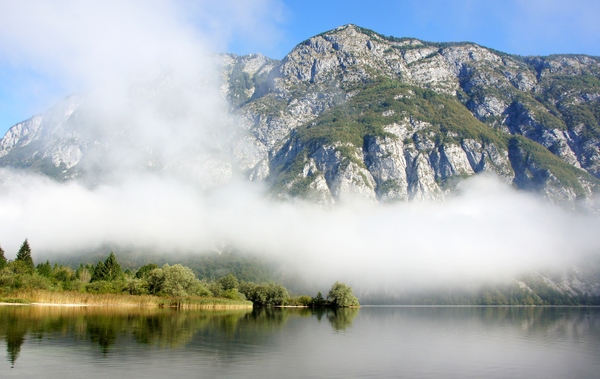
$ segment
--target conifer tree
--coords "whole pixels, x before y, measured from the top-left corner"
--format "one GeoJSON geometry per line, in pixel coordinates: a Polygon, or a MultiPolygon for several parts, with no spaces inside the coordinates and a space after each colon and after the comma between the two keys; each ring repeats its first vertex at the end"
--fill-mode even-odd
{"type": "Polygon", "coordinates": [[[100,281],[112,281],[124,276],[120,265],[117,261],[115,254],[112,251],[104,262],[100,261],[98,263],[95,267],[90,282],[100,281]]]}
{"type": "Polygon", "coordinates": [[[0,245],[0,270],[7,266],[7,261],[4,254],[4,251],[0,245]]]}
{"type": "Polygon", "coordinates": [[[47,259],[46,263],[38,264],[36,268],[36,271],[41,275],[49,278],[50,277],[51,277],[53,272],[52,267],[47,259]]]}
{"type": "Polygon", "coordinates": [[[123,276],[123,272],[120,265],[117,260],[115,255],[112,251],[109,256],[104,263],[106,274],[106,280],[115,280],[123,276]]]}
{"type": "Polygon", "coordinates": [[[25,239],[18,252],[15,260],[23,262],[29,267],[33,270],[34,269],[34,265],[33,260],[31,254],[31,249],[30,247],[27,239],[25,239]]]}
{"type": "Polygon", "coordinates": [[[90,282],[94,282],[104,280],[106,280],[106,275],[104,263],[100,260],[96,266],[95,266],[91,277],[90,282]]]}

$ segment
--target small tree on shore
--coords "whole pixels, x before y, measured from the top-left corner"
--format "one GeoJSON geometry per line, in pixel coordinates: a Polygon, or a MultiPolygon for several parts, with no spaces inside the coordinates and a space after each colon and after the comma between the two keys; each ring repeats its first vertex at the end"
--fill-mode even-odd
{"type": "Polygon", "coordinates": [[[350,287],[345,284],[340,282],[335,282],[332,286],[327,298],[331,305],[335,307],[344,307],[359,306],[359,302],[357,298],[353,295],[351,287],[350,287]]]}
{"type": "Polygon", "coordinates": [[[15,260],[18,261],[25,263],[27,267],[28,267],[32,270],[34,269],[34,265],[33,260],[31,254],[31,249],[28,243],[28,239],[25,239],[18,252],[15,260]]]}

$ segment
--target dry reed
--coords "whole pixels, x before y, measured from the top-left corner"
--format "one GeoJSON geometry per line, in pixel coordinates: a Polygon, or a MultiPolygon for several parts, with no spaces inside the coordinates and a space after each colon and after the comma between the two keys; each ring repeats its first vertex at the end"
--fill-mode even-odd
{"type": "Polygon", "coordinates": [[[11,291],[10,298],[15,299],[23,299],[35,303],[66,305],[97,305],[108,306],[112,305],[127,306],[152,307],[172,307],[182,309],[234,309],[251,308],[253,303],[246,301],[238,301],[220,298],[204,297],[196,297],[172,298],[147,295],[111,294],[96,294],[68,291],[57,292],[35,289],[28,289],[11,291]]]}

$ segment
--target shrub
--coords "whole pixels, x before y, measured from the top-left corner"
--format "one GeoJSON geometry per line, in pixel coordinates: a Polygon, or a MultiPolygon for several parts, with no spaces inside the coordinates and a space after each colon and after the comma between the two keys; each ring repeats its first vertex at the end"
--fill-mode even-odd
{"type": "Polygon", "coordinates": [[[221,297],[233,300],[246,300],[245,296],[243,294],[239,293],[237,289],[233,288],[226,290],[222,293],[221,297]]]}
{"type": "Polygon", "coordinates": [[[124,292],[126,289],[126,283],[123,281],[96,281],[88,284],[85,287],[86,292],[99,294],[101,293],[105,293],[118,294],[124,292]]]}
{"type": "Polygon", "coordinates": [[[256,305],[261,306],[270,306],[285,305],[289,297],[289,295],[286,288],[279,284],[270,283],[268,284],[263,284],[252,286],[246,286],[242,288],[248,292],[243,292],[246,297],[256,305]]]}
{"type": "Polygon", "coordinates": [[[302,295],[300,296],[289,298],[287,303],[288,305],[297,306],[310,306],[312,302],[312,298],[306,295],[302,295]]]}
{"type": "Polygon", "coordinates": [[[128,281],[125,288],[128,293],[132,295],[143,295],[148,294],[148,283],[144,280],[136,278],[135,278],[128,281]]]}

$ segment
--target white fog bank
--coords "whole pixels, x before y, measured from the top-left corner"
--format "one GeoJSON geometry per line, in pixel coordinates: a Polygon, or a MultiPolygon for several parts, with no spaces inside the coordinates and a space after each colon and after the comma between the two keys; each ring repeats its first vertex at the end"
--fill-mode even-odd
{"type": "Polygon", "coordinates": [[[310,281],[346,280],[357,285],[392,285],[409,282],[413,284],[455,280],[476,280],[511,277],[525,270],[566,267],[584,255],[597,253],[600,239],[597,232],[600,221],[596,216],[568,211],[528,194],[518,192],[492,176],[477,176],[462,183],[459,193],[443,202],[416,202],[381,205],[358,203],[326,208],[303,202],[270,200],[260,186],[246,182],[233,182],[207,193],[173,178],[150,175],[127,180],[119,184],[88,189],[76,183],[57,183],[45,178],[2,170],[0,189],[0,241],[9,258],[13,257],[21,242],[27,237],[34,250],[49,255],[89,250],[108,244],[157,250],[168,254],[209,252],[220,246],[230,246],[239,251],[262,255],[282,261],[289,267],[300,271],[310,281]]]}

